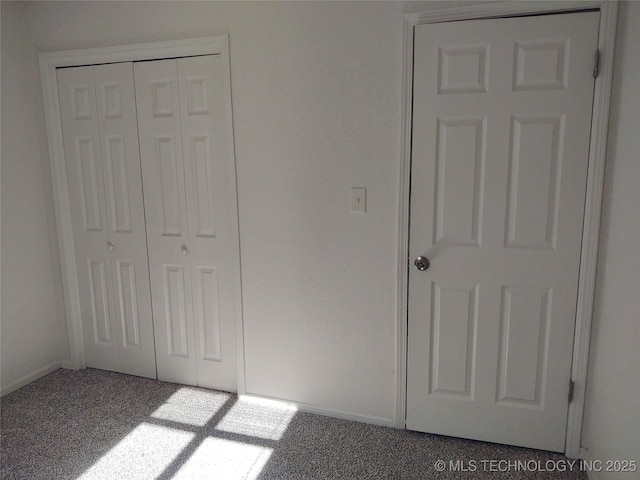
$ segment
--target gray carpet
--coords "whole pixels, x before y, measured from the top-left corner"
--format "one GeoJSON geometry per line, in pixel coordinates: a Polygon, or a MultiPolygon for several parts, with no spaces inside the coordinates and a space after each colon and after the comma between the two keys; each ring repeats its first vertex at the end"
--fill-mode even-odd
{"type": "Polygon", "coordinates": [[[298,412],[279,406],[238,400],[236,396],[222,392],[188,387],[102,371],[89,369],[81,371],[59,370],[1,399],[1,475],[6,479],[280,479],[442,479],[465,478],[509,479],[516,478],[556,479],[587,479],[575,464],[572,471],[551,471],[564,466],[565,457],[556,454],[399,430],[298,412]],[[445,460],[444,472],[436,471],[436,460],[445,460]],[[451,471],[458,460],[458,467],[476,471],[451,471]]]}

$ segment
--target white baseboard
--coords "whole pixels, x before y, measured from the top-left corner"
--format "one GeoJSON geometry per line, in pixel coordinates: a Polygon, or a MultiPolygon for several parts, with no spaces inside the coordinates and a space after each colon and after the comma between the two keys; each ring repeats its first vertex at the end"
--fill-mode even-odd
{"type": "Polygon", "coordinates": [[[10,393],[56,370],[61,367],[61,361],[56,361],[42,367],[6,385],[0,386],[0,397],[10,393]]]}
{"type": "Polygon", "coordinates": [[[251,399],[266,400],[283,403],[295,407],[298,411],[359,422],[394,428],[398,426],[393,418],[381,417],[372,415],[362,414],[354,412],[322,407],[316,405],[292,401],[271,397],[246,393],[238,396],[241,400],[244,397],[251,399]]]}
{"type": "MultiPolygon", "coordinates": [[[[592,464],[595,459],[589,453],[588,449],[581,447],[579,451],[579,458],[590,464],[592,464]]],[[[589,480],[599,480],[599,476],[597,471],[586,469],[587,476],[589,480]]]]}

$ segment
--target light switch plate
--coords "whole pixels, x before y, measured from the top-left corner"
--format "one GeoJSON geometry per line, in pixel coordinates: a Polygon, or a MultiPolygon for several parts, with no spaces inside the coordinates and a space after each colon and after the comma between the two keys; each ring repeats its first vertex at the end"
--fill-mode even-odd
{"type": "Polygon", "coordinates": [[[351,197],[352,199],[351,211],[355,213],[366,213],[366,188],[360,188],[352,187],[351,191],[352,193],[351,197]]]}

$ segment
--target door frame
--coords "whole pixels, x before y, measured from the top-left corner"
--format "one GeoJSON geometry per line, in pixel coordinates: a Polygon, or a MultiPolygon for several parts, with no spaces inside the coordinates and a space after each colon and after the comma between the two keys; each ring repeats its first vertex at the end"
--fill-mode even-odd
{"type": "Polygon", "coordinates": [[[230,146],[228,162],[232,165],[234,178],[230,181],[232,206],[236,209],[232,226],[233,242],[237,245],[234,274],[234,287],[237,293],[235,307],[238,393],[244,393],[244,363],[242,302],[239,245],[239,230],[236,174],[230,75],[229,43],[228,34],[214,36],[158,42],[39,53],[39,61],[44,105],[49,157],[53,190],[57,234],[61,267],[70,355],[70,362],[63,362],[62,367],[74,369],[86,368],[85,354],[76,268],[75,253],[66,170],[56,72],[56,68],[122,62],[128,62],[205,55],[219,55],[223,56],[225,105],[228,122],[227,140],[230,146]]]}
{"type": "Polygon", "coordinates": [[[397,382],[396,427],[406,429],[407,347],[408,304],[409,232],[413,79],[414,32],[417,25],[476,19],[503,18],[549,13],[567,13],[590,9],[600,11],[598,44],[599,58],[599,72],[595,82],[588,167],[587,185],[578,286],[578,293],[571,373],[571,379],[574,383],[574,399],[569,405],[565,453],[569,458],[578,458],[580,450],[594,294],[604,176],[605,159],[618,6],[618,0],[612,1],[605,0],[591,1],[581,1],[538,3],[511,2],[483,4],[466,7],[442,9],[403,15],[403,77],[399,201],[397,279],[398,289],[396,378],[397,382]]]}

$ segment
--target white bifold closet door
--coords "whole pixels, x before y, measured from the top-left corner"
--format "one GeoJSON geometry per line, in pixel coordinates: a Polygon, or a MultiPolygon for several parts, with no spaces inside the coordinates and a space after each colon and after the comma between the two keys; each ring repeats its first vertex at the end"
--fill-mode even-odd
{"type": "Polygon", "coordinates": [[[75,247],[79,297],[83,326],[86,366],[155,378],[156,372],[144,212],[132,63],[113,64],[60,69],[57,74],[73,232],[75,247]]]}
{"type": "Polygon", "coordinates": [[[234,234],[235,192],[235,174],[231,151],[230,119],[226,100],[223,61],[219,55],[141,62],[134,64],[136,96],[143,177],[158,379],[234,391],[236,386],[235,315],[237,296],[235,270],[239,261],[237,239],[234,234]]]}

